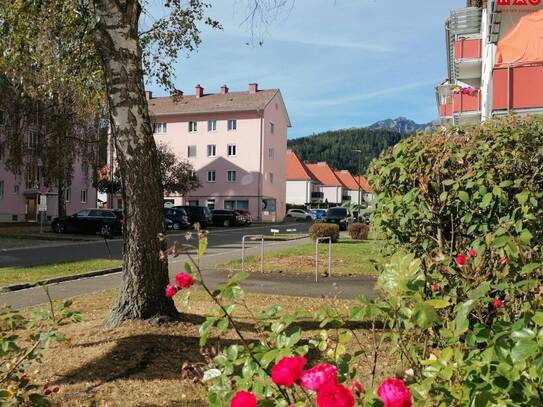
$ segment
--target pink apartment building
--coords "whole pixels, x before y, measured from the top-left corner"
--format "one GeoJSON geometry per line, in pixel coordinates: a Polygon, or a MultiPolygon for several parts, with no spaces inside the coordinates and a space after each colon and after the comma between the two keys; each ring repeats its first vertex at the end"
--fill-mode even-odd
{"type": "Polygon", "coordinates": [[[189,205],[206,206],[212,209],[247,209],[257,218],[265,222],[282,221],[286,211],[286,173],[285,162],[287,146],[287,132],[291,124],[281,93],[278,89],[260,90],[255,83],[249,85],[248,91],[231,92],[225,84],[217,93],[206,93],[200,85],[196,86],[194,95],[184,95],[177,101],[170,97],[154,97],[147,91],[149,109],[157,142],[166,144],[181,158],[191,162],[200,181],[201,187],[185,196],[166,196],[165,201],[175,205],[189,205]]]}
{"type": "MultiPolygon", "coordinates": [[[[42,193],[47,196],[47,203],[46,220],[49,221],[58,215],[58,189],[54,186],[45,185],[42,175],[42,168],[39,161],[32,159],[32,150],[40,147],[39,143],[42,138],[47,136],[44,132],[44,127],[30,126],[26,135],[26,145],[23,169],[19,175],[8,171],[5,165],[9,153],[6,141],[8,134],[12,130],[9,115],[0,108],[0,222],[38,222],[38,211],[39,197],[42,193]]],[[[96,189],[92,187],[92,170],[78,159],[73,166],[73,175],[70,186],[64,190],[63,195],[66,207],[66,213],[69,215],[83,209],[96,207],[97,197],[96,189]]]]}

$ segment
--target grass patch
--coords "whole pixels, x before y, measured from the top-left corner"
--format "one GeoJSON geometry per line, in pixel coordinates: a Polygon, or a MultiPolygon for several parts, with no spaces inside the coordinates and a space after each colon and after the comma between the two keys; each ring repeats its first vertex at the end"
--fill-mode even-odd
{"type": "Polygon", "coordinates": [[[19,283],[34,282],[49,278],[78,274],[121,266],[121,260],[96,259],[94,260],[89,260],[59,263],[26,267],[16,267],[0,268],[0,286],[5,285],[19,283]]]}
{"type": "MultiPolygon", "coordinates": [[[[210,336],[207,349],[203,353],[198,347],[198,328],[210,311],[213,305],[201,289],[195,287],[191,292],[191,299],[184,304],[180,295],[175,298],[177,307],[182,313],[182,321],[156,326],[140,321],[128,322],[116,329],[105,329],[100,326],[117,294],[116,289],[75,298],[73,308],[82,312],[83,322],[62,326],[59,330],[67,336],[66,342],[53,345],[52,349],[45,352],[43,364],[32,366],[27,370],[29,375],[40,387],[46,383],[60,386],[60,392],[51,396],[51,404],[59,406],[88,406],[94,403],[98,406],[207,406],[207,387],[194,372],[206,365],[206,355],[213,355],[213,349],[221,349],[239,341],[230,330],[218,336],[214,333],[210,336]]],[[[281,306],[287,312],[298,310],[314,311],[324,304],[334,307],[345,318],[353,301],[345,300],[306,298],[248,294],[246,298],[251,313],[257,313],[273,304],[281,306]]],[[[390,354],[390,348],[385,344],[378,354],[377,382],[393,374],[397,366],[390,354]]],[[[240,305],[234,315],[243,333],[249,339],[257,339],[253,320],[246,309],[240,305]]],[[[352,327],[360,341],[361,349],[371,355],[371,333],[359,324],[352,327]]],[[[303,326],[302,339],[318,337],[320,329],[318,324],[308,323],[303,326]]],[[[358,380],[367,385],[371,380],[370,363],[360,363],[358,380]]]]}
{"type": "MultiPolygon", "coordinates": [[[[377,239],[371,239],[364,241],[358,241],[347,238],[341,238],[339,242],[332,245],[332,275],[376,275],[376,271],[372,261],[382,261],[380,250],[382,246],[382,241],[377,239]]],[[[315,269],[315,243],[308,244],[271,251],[264,255],[264,272],[273,273],[313,273],[315,269]]],[[[319,258],[321,271],[326,272],[328,261],[328,243],[319,245],[319,258]]],[[[260,272],[260,256],[251,256],[246,259],[245,266],[248,272],[260,272]]],[[[217,265],[217,268],[232,270],[241,270],[241,259],[217,265]]]]}
{"type": "Polygon", "coordinates": [[[265,241],[283,241],[298,240],[304,238],[308,236],[307,234],[276,234],[274,235],[265,235],[264,238],[265,241]]]}

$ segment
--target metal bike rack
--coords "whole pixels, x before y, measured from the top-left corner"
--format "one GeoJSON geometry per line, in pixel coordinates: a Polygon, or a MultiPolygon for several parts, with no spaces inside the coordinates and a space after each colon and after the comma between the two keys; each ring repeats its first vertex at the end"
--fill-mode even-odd
{"type": "Polygon", "coordinates": [[[261,240],[260,261],[260,272],[263,273],[264,248],[264,235],[244,235],[242,238],[242,269],[241,267],[242,272],[244,271],[245,255],[245,243],[247,238],[259,239],[261,240]]]}
{"type": "Polygon", "coordinates": [[[315,248],[315,281],[318,282],[319,260],[319,245],[320,241],[328,241],[328,277],[331,277],[331,262],[332,256],[331,258],[332,238],[330,237],[319,237],[316,239],[315,248]]]}

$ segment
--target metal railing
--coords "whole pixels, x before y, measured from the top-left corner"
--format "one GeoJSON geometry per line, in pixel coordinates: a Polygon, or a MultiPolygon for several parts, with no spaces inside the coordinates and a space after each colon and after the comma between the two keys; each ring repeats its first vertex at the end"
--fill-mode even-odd
{"type": "Polygon", "coordinates": [[[318,282],[319,262],[319,245],[320,241],[328,241],[328,273],[327,277],[331,277],[331,262],[332,258],[331,256],[332,238],[330,237],[319,237],[316,239],[315,246],[315,281],[318,282]]]}
{"type": "Polygon", "coordinates": [[[264,235],[244,235],[242,238],[242,264],[241,269],[242,273],[244,271],[245,259],[245,247],[247,237],[253,239],[251,240],[260,239],[261,243],[260,256],[260,272],[263,273],[264,250],[264,239],[265,239],[264,235]]]}

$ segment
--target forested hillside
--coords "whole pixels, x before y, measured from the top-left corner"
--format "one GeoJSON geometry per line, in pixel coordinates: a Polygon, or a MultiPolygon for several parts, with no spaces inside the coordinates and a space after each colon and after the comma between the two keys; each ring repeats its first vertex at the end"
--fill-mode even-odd
{"type": "Polygon", "coordinates": [[[326,132],[306,137],[290,140],[288,143],[289,148],[296,152],[305,162],[315,163],[321,161],[325,161],[333,168],[337,170],[345,169],[356,175],[359,173],[358,166],[358,162],[360,154],[352,151],[354,149],[362,151],[361,158],[361,173],[364,174],[370,162],[382,152],[386,148],[394,145],[407,136],[393,130],[383,129],[353,128],[326,132]]]}

